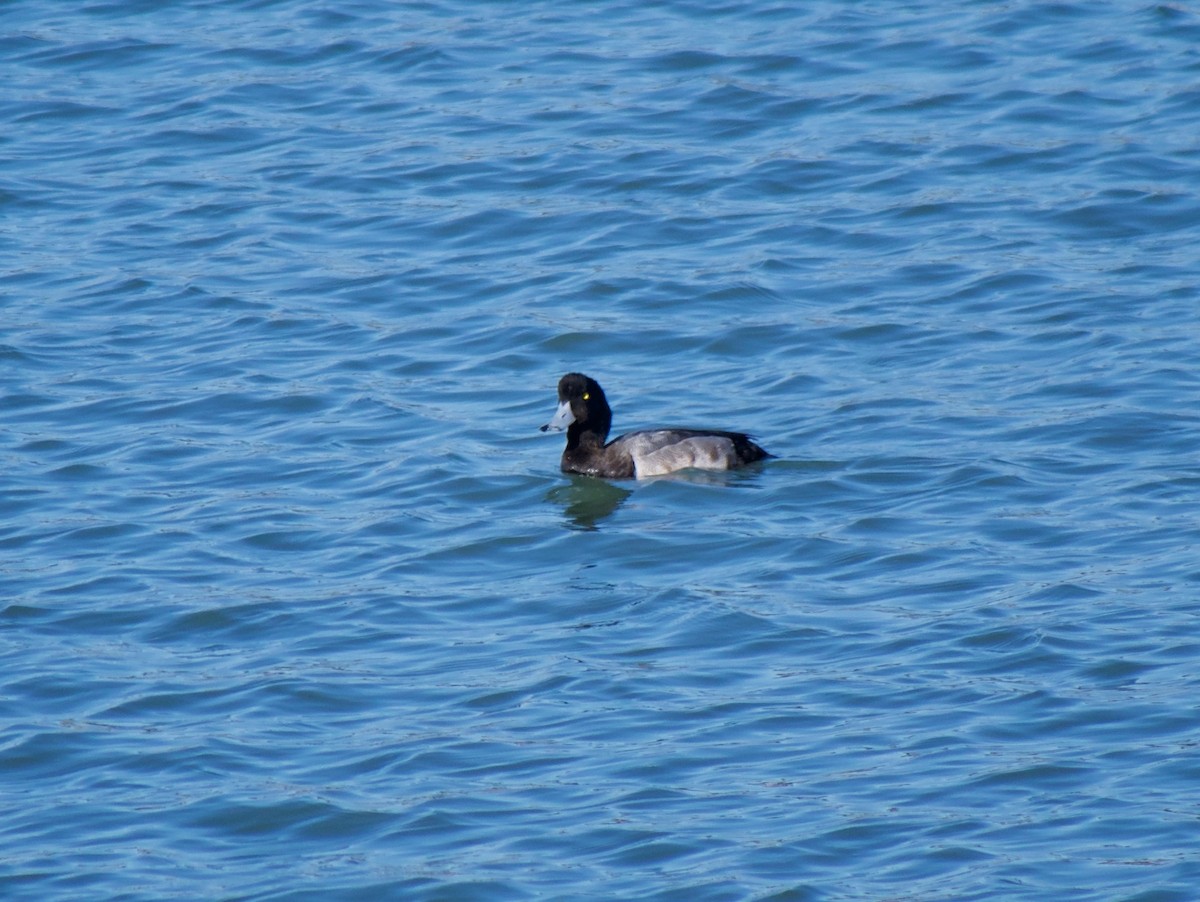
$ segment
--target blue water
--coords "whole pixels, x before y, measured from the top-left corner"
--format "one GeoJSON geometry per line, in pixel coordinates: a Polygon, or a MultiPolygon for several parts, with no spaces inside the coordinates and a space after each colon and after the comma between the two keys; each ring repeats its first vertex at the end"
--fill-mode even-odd
{"type": "Polygon", "coordinates": [[[654,3],[318,2],[18,3],[0,12],[0,424],[0,897],[16,899],[1195,900],[1200,880],[1200,17],[1187,3],[654,3]],[[750,430],[778,459],[746,472],[611,483],[558,473],[562,437],[539,434],[568,369],[597,377],[614,403],[616,426],[698,425],[750,430]]]}

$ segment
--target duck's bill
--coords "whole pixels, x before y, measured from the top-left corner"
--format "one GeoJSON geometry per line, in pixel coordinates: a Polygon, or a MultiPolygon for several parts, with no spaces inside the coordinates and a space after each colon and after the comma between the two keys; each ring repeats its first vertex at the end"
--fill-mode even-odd
{"type": "Polygon", "coordinates": [[[565,401],[560,403],[556,412],[552,420],[539,428],[544,432],[550,430],[562,431],[575,422],[575,417],[571,410],[570,402],[565,401]]]}

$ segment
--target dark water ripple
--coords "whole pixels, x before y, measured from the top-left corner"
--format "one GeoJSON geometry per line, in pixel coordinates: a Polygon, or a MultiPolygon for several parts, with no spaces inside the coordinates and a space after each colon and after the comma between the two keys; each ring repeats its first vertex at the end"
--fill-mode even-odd
{"type": "Polygon", "coordinates": [[[0,327],[0,798],[4,898],[855,899],[1193,899],[1200,873],[1195,854],[1200,515],[1197,141],[1200,20],[1181,4],[767,5],[341,4],[270,0],[256,3],[9,4],[5,9],[0,327]],[[568,368],[597,375],[616,403],[617,429],[681,419],[752,430],[780,458],[755,471],[611,484],[557,473],[558,442],[536,433],[568,368]]]}

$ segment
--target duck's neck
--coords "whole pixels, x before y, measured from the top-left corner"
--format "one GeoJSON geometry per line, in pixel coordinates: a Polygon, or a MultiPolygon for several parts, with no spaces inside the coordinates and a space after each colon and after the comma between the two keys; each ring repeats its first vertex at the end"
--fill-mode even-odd
{"type": "Polygon", "coordinates": [[[585,428],[578,424],[572,424],[567,430],[567,451],[573,451],[580,448],[603,448],[607,437],[608,428],[601,431],[594,428],[585,428]]]}

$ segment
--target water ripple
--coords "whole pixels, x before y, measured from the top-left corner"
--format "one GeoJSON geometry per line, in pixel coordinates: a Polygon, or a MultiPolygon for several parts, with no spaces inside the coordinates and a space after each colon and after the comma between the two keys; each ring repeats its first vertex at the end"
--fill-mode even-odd
{"type": "Polygon", "coordinates": [[[615,3],[604,10],[534,4],[520,14],[485,4],[315,6],[299,0],[248,4],[13,6],[0,44],[10,65],[0,203],[8,217],[0,339],[0,635],[8,665],[0,693],[0,766],[9,803],[0,876],[13,898],[305,897],[815,899],[1190,898],[1200,875],[1194,862],[1196,645],[1197,435],[1195,124],[1197,18],[1179,5],[1020,4],[961,10],[950,29],[943,9],[615,3]],[[559,374],[579,368],[603,380],[620,430],[682,420],[753,431],[778,458],[752,471],[611,484],[557,473],[561,441],[541,434],[559,374]]]}

